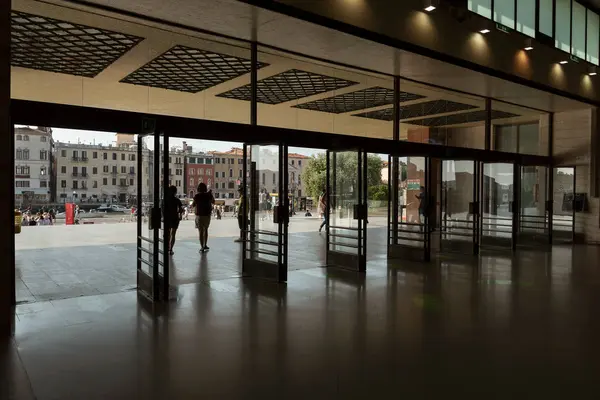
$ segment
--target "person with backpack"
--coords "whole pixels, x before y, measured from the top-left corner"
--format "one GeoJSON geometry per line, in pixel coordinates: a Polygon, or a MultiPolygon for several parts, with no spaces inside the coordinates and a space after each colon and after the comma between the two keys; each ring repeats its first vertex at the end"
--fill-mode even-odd
{"type": "Polygon", "coordinates": [[[208,191],[206,183],[200,183],[197,189],[197,193],[193,199],[192,206],[195,210],[195,225],[199,232],[200,252],[204,252],[210,249],[207,245],[208,237],[208,229],[210,225],[212,210],[213,212],[213,206],[215,202],[212,190],[208,191]]]}

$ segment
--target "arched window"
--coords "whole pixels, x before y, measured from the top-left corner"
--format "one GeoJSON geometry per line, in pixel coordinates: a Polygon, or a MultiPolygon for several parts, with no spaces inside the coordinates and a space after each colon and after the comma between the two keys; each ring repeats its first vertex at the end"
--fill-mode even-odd
{"type": "Polygon", "coordinates": [[[29,141],[29,136],[28,135],[24,135],[23,137],[23,141],[29,141]]]}
{"type": "Polygon", "coordinates": [[[20,159],[19,160],[23,159],[23,150],[21,149],[17,149],[16,152],[16,159],[20,159]]]}
{"type": "Polygon", "coordinates": [[[22,139],[22,135],[16,135],[16,139],[17,141],[21,141],[22,139]]]}
{"type": "Polygon", "coordinates": [[[195,183],[194,178],[190,178],[190,186],[194,186],[195,183]]]}

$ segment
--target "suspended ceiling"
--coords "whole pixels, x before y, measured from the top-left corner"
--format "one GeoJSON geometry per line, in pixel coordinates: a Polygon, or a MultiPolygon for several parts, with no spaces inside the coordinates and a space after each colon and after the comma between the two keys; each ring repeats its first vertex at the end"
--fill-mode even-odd
{"type": "MultiPolygon", "coordinates": [[[[239,122],[248,122],[250,89],[249,83],[250,53],[247,44],[223,40],[216,42],[201,34],[109,13],[63,6],[64,1],[41,2],[29,0],[13,0],[13,11],[13,37],[13,97],[24,99],[239,122]]],[[[269,49],[261,49],[258,80],[259,124],[379,137],[389,137],[393,104],[392,78],[285,55],[269,49]]],[[[402,81],[400,102],[402,125],[405,130],[415,127],[482,125],[485,118],[483,99],[447,91],[408,81],[402,81]]],[[[246,5],[230,1],[212,1],[203,12],[209,14],[235,7],[237,13],[224,12],[220,25],[225,29],[238,29],[249,22],[241,13],[249,11],[246,5]]],[[[494,102],[492,115],[496,123],[529,121],[540,118],[541,112],[494,102]]],[[[316,46],[326,39],[332,39],[326,48],[315,46],[334,55],[349,54],[347,50],[366,44],[355,40],[349,49],[346,35],[336,38],[332,31],[322,38],[310,36],[316,46]]],[[[289,24],[307,23],[255,9],[256,25],[274,27],[273,22],[288,19],[289,24]]],[[[361,51],[373,53],[386,49],[374,44],[359,50],[362,59],[380,60],[382,69],[395,59],[396,50],[372,58],[361,51]]],[[[528,93],[519,100],[539,99],[549,94],[526,88],[528,93]]],[[[582,105],[565,99],[553,105],[582,105]]],[[[441,78],[456,66],[437,71],[441,78]]],[[[465,77],[457,76],[444,78],[457,82],[465,77]]]]}

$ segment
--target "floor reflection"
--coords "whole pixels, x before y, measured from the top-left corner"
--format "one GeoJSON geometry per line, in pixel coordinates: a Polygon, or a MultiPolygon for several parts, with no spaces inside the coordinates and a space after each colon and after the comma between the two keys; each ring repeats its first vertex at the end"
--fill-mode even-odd
{"type": "MultiPolygon", "coordinates": [[[[597,385],[600,350],[597,311],[600,304],[600,276],[595,264],[600,250],[591,246],[571,249],[557,247],[551,252],[520,251],[515,255],[496,256],[488,254],[468,259],[445,257],[427,264],[400,260],[371,259],[366,275],[340,269],[308,268],[290,272],[288,284],[276,284],[257,280],[236,278],[212,279],[210,255],[199,256],[195,265],[196,283],[181,285],[178,301],[156,307],[139,299],[134,291],[41,303],[17,308],[16,350],[38,399],[145,398],[149,399],[228,398],[380,398],[387,396],[414,398],[435,398],[448,395],[472,398],[569,398],[575,396],[588,398],[597,385]]],[[[180,272],[179,260],[173,261],[173,275],[180,272]]]]}

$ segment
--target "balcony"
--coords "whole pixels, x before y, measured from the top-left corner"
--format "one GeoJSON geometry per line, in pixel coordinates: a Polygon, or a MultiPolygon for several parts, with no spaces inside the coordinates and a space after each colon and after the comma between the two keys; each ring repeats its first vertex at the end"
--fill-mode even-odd
{"type": "Polygon", "coordinates": [[[73,177],[77,177],[80,176],[78,172],[72,172],[71,176],[73,177]]]}
{"type": "Polygon", "coordinates": [[[78,157],[80,156],[72,156],[72,158],[71,158],[73,162],[86,162],[88,161],[88,157],[86,156],[78,157]]]}

